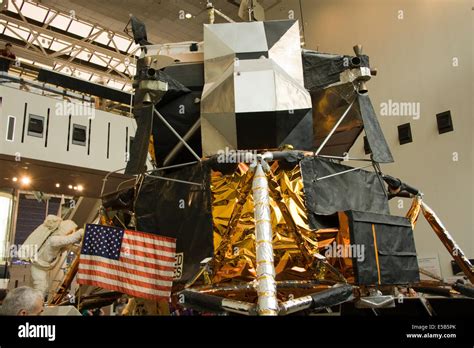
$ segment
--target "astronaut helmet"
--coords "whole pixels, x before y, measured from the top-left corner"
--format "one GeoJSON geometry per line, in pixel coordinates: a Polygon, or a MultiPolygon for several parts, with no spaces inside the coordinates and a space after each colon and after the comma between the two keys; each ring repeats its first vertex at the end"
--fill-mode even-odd
{"type": "Polygon", "coordinates": [[[57,229],[62,221],[63,220],[59,217],[55,215],[48,215],[42,225],[45,228],[50,230],[54,230],[57,229]]]}
{"type": "Polygon", "coordinates": [[[72,232],[74,232],[77,227],[78,227],[76,223],[75,223],[71,220],[65,220],[60,223],[58,228],[54,233],[54,235],[60,235],[64,236],[69,234],[72,232]]]}

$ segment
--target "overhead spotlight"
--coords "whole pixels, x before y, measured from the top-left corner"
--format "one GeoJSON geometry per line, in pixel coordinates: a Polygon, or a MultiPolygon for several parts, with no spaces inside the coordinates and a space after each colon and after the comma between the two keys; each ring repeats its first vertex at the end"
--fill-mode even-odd
{"type": "Polygon", "coordinates": [[[82,185],[78,185],[77,187],[77,191],[81,191],[79,192],[83,191],[83,186],[82,185]]]}
{"type": "Polygon", "coordinates": [[[21,178],[21,183],[24,185],[29,185],[31,183],[31,179],[29,177],[25,176],[21,178]]]}
{"type": "Polygon", "coordinates": [[[188,13],[186,13],[185,18],[187,19],[191,19],[193,17],[192,14],[188,13]]]}
{"type": "Polygon", "coordinates": [[[17,182],[18,180],[18,178],[17,177],[13,177],[12,180],[13,182],[17,182]]]}
{"type": "Polygon", "coordinates": [[[56,183],[55,187],[58,188],[60,188],[60,184],[58,183],[56,183]]]}
{"type": "Polygon", "coordinates": [[[68,186],[69,189],[73,189],[73,186],[71,185],[68,186]]]}
{"type": "Polygon", "coordinates": [[[77,186],[74,186],[73,188],[76,192],[78,190],[77,186]]]}

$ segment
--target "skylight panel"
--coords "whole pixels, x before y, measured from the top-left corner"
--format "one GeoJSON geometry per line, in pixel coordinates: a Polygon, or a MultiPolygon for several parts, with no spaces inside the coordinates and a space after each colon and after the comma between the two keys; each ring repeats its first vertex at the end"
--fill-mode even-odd
{"type": "Polygon", "coordinates": [[[98,37],[93,41],[95,41],[104,45],[108,45],[109,41],[110,41],[109,34],[109,33],[105,31],[98,35],[98,37]]]}
{"type": "Polygon", "coordinates": [[[35,3],[25,2],[22,7],[21,10],[21,14],[22,14],[26,17],[33,19],[42,23],[45,19],[48,11],[45,9],[34,4],[35,3]]]}
{"type": "MultiPolygon", "coordinates": [[[[8,1],[8,11],[15,12],[13,13],[18,13],[14,4],[13,5],[13,1],[8,1]]],[[[19,9],[20,7],[21,9],[21,4],[24,2],[21,0],[15,0],[15,2],[19,9]]]]}
{"type": "Polygon", "coordinates": [[[53,19],[50,25],[62,30],[66,30],[68,26],[72,19],[69,17],[59,14],[53,19]]]}
{"type": "Polygon", "coordinates": [[[92,26],[81,22],[76,20],[73,20],[68,30],[71,33],[77,35],[81,37],[86,37],[90,34],[92,27],[92,26]]]}
{"type": "Polygon", "coordinates": [[[107,84],[107,86],[112,88],[121,89],[123,87],[123,83],[120,83],[116,81],[112,80],[110,80],[107,84]]]}
{"type": "Polygon", "coordinates": [[[92,55],[92,58],[91,56],[90,62],[95,64],[98,65],[103,66],[105,67],[106,65],[104,61],[98,58],[97,57],[96,55],[92,55]]]}
{"type": "Polygon", "coordinates": [[[128,48],[130,45],[130,40],[120,37],[116,35],[113,38],[113,40],[119,50],[126,52],[128,48]]]}
{"type": "MultiPolygon", "coordinates": [[[[68,46],[68,45],[60,41],[56,40],[54,40],[51,45],[50,49],[57,52],[63,49],[68,46]]],[[[66,51],[65,53],[67,53],[66,51]]]]}
{"type": "Polygon", "coordinates": [[[86,61],[88,61],[90,57],[90,53],[88,51],[84,50],[83,51],[78,54],[77,54],[76,58],[86,61]]]}
{"type": "Polygon", "coordinates": [[[29,36],[29,32],[25,30],[18,28],[11,27],[7,26],[7,27],[4,34],[12,38],[14,38],[18,39],[19,37],[19,36],[25,40],[27,40],[29,36]]]}

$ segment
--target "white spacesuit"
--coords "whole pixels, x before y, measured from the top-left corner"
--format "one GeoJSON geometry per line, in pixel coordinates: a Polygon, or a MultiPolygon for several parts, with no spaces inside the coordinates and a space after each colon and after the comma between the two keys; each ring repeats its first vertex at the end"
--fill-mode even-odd
{"type": "Polygon", "coordinates": [[[56,265],[59,260],[61,255],[69,245],[73,244],[81,240],[84,233],[83,229],[76,231],[77,226],[72,220],[62,220],[56,216],[51,215],[46,218],[45,222],[32,233],[25,242],[25,246],[32,245],[37,246],[37,255],[31,259],[32,264],[31,269],[31,273],[33,281],[33,288],[42,291],[46,297],[50,285],[48,274],[56,265]]]}

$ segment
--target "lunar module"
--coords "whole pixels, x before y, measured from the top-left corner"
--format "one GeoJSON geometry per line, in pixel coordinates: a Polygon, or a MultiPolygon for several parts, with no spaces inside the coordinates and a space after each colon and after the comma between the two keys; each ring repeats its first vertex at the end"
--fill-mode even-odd
{"type": "Polygon", "coordinates": [[[204,25],[204,42],[162,45],[149,44],[143,23],[132,17],[131,25],[135,41],[142,45],[143,53],[138,62],[135,80],[134,113],[138,126],[126,172],[138,178],[135,186],[103,197],[103,219],[108,223],[119,224],[142,231],[177,238],[177,259],[173,298],[182,306],[208,312],[227,312],[248,315],[279,315],[321,311],[351,300],[361,307],[380,308],[394,306],[396,286],[413,287],[420,281],[413,230],[421,213],[470,281],[474,282],[473,267],[436,215],[424,201],[421,191],[383,172],[381,166],[394,161],[371,102],[367,85],[376,72],[360,45],[355,46],[353,56],[324,53],[301,49],[299,21],[291,20],[213,24],[204,25]],[[395,197],[413,199],[412,205],[404,218],[390,214],[389,200],[395,197]],[[348,153],[363,132],[367,158],[353,158],[348,153]],[[147,170],[148,159],[155,169],[147,170]]]}

